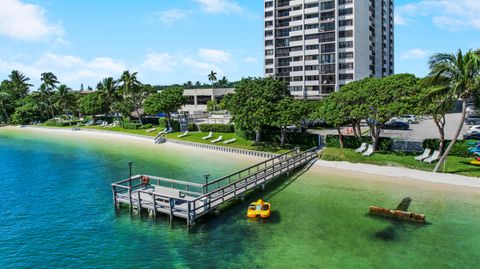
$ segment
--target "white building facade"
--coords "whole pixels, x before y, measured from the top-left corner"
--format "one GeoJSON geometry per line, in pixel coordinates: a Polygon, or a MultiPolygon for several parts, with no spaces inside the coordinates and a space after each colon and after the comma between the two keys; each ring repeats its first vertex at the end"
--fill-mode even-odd
{"type": "Polygon", "coordinates": [[[394,5],[393,0],[265,0],[265,29],[264,34],[265,57],[264,66],[265,76],[272,76],[286,81],[293,96],[308,99],[317,99],[332,93],[351,81],[358,80],[368,77],[379,77],[391,75],[394,71],[394,5]]]}

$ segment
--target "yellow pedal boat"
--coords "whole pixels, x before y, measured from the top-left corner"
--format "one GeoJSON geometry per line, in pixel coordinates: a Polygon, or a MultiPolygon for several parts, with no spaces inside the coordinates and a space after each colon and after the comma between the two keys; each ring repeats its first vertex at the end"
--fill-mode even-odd
{"type": "Polygon", "coordinates": [[[270,203],[265,202],[261,199],[260,199],[256,202],[252,202],[249,206],[247,212],[247,216],[250,218],[255,218],[259,216],[262,218],[267,218],[269,217],[271,212],[271,208],[270,203]]]}
{"type": "Polygon", "coordinates": [[[470,164],[478,166],[480,166],[480,160],[477,159],[472,161],[471,160],[470,164]]]}

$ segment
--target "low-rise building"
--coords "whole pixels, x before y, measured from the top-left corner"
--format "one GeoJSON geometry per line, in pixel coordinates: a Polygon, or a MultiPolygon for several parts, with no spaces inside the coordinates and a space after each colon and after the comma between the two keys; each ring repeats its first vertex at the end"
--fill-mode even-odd
{"type": "Polygon", "coordinates": [[[206,89],[185,89],[183,94],[186,98],[186,104],[182,107],[181,111],[188,111],[189,113],[202,112],[207,111],[207,102],[210,101],[216,100],[218,104],[224,96],[230,93],[234,93],[235,88],[208,88],[206,89]]]}

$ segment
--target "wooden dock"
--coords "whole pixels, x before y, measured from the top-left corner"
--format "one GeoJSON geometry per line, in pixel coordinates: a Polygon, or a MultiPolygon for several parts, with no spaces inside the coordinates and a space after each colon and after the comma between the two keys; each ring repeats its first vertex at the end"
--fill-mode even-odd
{"type": "Polygon", "coordinates": [[[160,213],[169,215],[171,220],[175,217],[185,219],[189,226],[195,223],[197,219],[219,208],[222,204],[238,197],[243,196],[250,190],[259,187],[264,187],[266,183],[282,175],[287,175],[292,171],[316,159],[316,148],[301,152],[298,148],[234,173],[227,175],[204,184],[194,183],[147,175],[138,175],[112,184],[114,206],[118,208],[121,204],[128,204],[130,211],[146,209],[155,217],[160,213]]]}

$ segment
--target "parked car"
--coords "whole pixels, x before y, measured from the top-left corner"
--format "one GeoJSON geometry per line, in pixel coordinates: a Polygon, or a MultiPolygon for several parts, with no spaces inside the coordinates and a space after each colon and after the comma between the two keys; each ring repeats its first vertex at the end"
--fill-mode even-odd
{"type": "Polygon", "coordinates": [[[399,118],[399,121],[405,122],[409,124],[418,124],[419,122],[418,118],[414,115],[404,115],[399,118]]]}
{"type": "Polygon", "coordinates": [[[467,131],[468,134],[475,133],[480,133],[480,125],[473,125],[475,126],[470,126],[468,130],[467,131]]]}
{"type": "Polygon", "coordinates": [[[468,125],[479,125],[480,123],[480,115],[467,115],[469,116],[465,117],[464,122],[468,125]]]}
{"type": "Polygon", "coordinates": [[[403,130],[409,130],[409,124],[404,122],[395,120],[391,120],[383,125],[382,126],[381,128],[386,129],[403,130]]]}
{"type": "Polygon", "coordinates": [[[463,139],[467,140],[468,139],[476,140],[480,140],[480,133],[476,132],[474,133],[466,133],[463,135],[463,139]]]}

